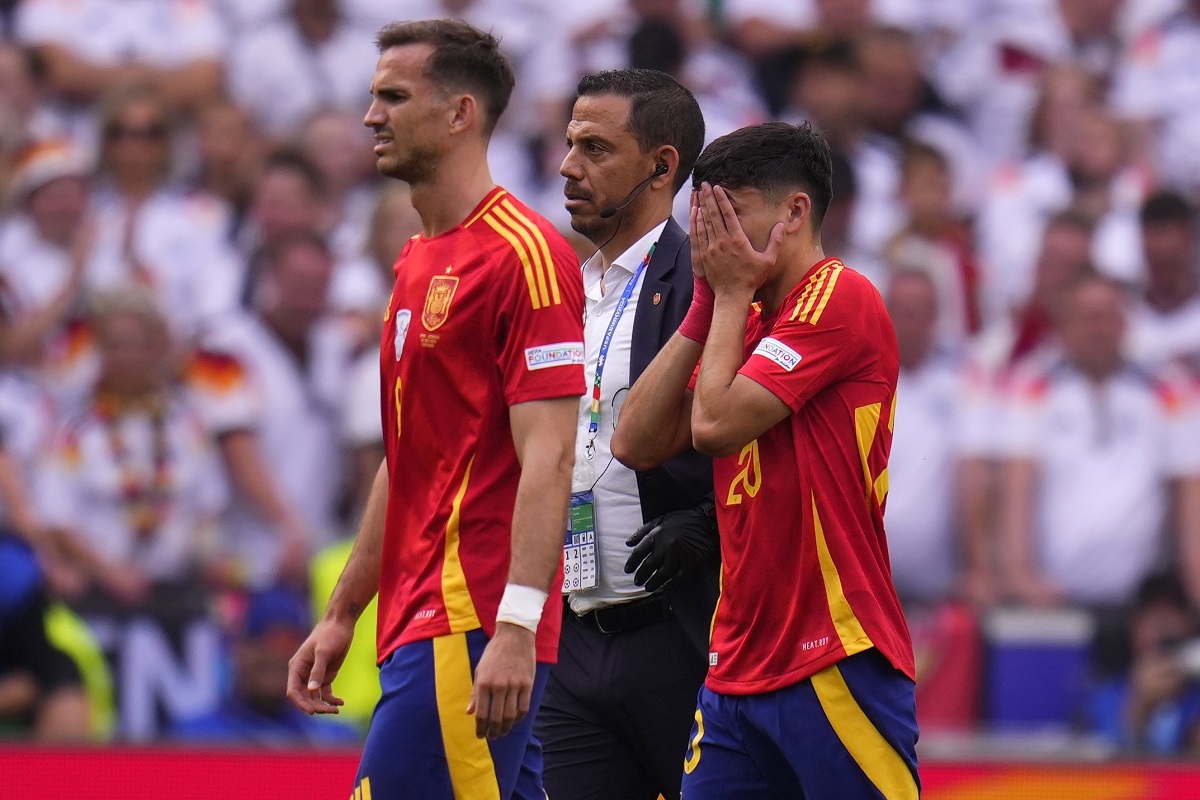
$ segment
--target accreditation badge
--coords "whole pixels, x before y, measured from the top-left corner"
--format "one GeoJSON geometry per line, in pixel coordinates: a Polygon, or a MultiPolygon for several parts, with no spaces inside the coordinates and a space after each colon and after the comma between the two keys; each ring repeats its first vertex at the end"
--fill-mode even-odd
{"type": "Polygon", "coordinates": [[[572,593],[596,587],[598,575],[597,566],[595,512],[594,493],[589,490],[573,493],[570,502],[570,509],[563,553],[563,593],[572,593]]]}

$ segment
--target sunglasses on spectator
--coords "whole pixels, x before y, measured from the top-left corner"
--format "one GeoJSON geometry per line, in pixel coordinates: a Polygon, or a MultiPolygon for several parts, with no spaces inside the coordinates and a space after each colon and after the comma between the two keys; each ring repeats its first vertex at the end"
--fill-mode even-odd
{"type": "Polygon", "coordinates": [[[129,126],[116,123],[105,127],[105,139],[112,140],[129,139],[155,141],[165,139],[170,131],[165,124],[155,124],[139,126],[129,126]]]}

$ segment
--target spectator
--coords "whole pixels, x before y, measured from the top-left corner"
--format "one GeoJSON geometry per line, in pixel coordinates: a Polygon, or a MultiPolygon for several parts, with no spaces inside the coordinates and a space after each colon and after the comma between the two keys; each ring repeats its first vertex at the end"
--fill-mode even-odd
{"type": "Polygon", "coordinates": [[[1160,365],[1176,358],[1195,359],[1200,356],[1200,274],[1197,259],[1197,217],[1193,205],[1183,197],[1171,191],[1160,191],[1150,196],[1141,208],[1142,241],[1147,269],[1147,279],[1141,300],[1132,319],[1130,342],[1131,355],[1136,359],[1152,365],[1160,365]]]}
{"type": "Polygon", "coordinates": [[[174,739],[195,742],[280,746],[311,745],[318,746],[357,745],[361,739],[355,729],[337,721],[310,717],[292,705],[280,689],[287,681],[288,660],[306,636],[310,625],[310,616],[303,598],[288,590],[276,589],[253,594],[249,599],[241,634],[236,642],[233,663],[233,683],[230,695],[211,713],[179,722],[172,732],[174,739]]]}
{"type": "Polygon", "coordinates": [[[1106,278],[1082,278],[1065,295],[1059,326],[1062,349],[1060,358],[1028,364],[1011,386],[1003,436],[1006,456],[1000,503],[1006,574],[1015,599],[1025,604],[1044,605],[1069,602],[1107,610],[1131,602],[1140,581],[1165,559],[1169,544],[1162,534],[1166,523],[1180,552],[1190,592],[1200,591],[1196,552],[1200,537],[1200,520],[1195,493],[1200,485],[1200,417],[1189,387],[1168,377],[1155,379],[1124,361],[1122,353],[1126,314],[1123,291],[1106,278]],[[1179,490],[1172,505],[1169,491],[1175,481],[1179,490]]]}
{"type": "Polygon", "coordinates": [[[82,154],[64,142],[46,142],[29,150],[18,164],[13,190],[20,203],[20,213],[0,229],[0,284],[4,310],[0,333],[0,358],[6,366],[43,367],[52,353],[52,345],[67,335],[67,326],[80,312],[80,300],[95,237],[87,212],[91,190],[88,165],[82,154]]]}
{"type": "Polygon", "coordinates": [[[1146,190],[1144,174],[1132,164],[1122,131],[1111,116],[1099,106],[1083,108],[1067,132],[1062,156],[1045,151],[1002,173],[993,184],[980,216],[980,252],[984,262],[998,272],[988,290],[998,294],[992,305],[1019,303],[1028,291],[1038,238],[1048,216],[1066,208],[1076,208],[1093,221],[1095,232],[1091,258],[1098,270],[1121,281],[1137,282],[1143,270],[1138,213],[1146,190]]]}
{"type": "Polygon", "coordinates": [[[1050,347],[1054,337],[1055,314],[1063,305],[1064,296],[1073,284],[1084,275],[1092,272],[1090,253],[1092,249],[1093,229],[1089,220],[1081,214],[1069,210],[1049,218],[1042,236],[1041,246],[1034,269],[1033,287],[1026,300],[1008,310],[977,338],[974,344],[979,362],[990,372],[997,375],[1011,366],[1035,353],[1043,353],[1050,347]]]}
{"type": "Polygon", "coordinates": [[[126,84],[106,95],[102,107],[101,185],[96,194],[94,207],[98,237],[89,274],[99,289],[133,282],[151,288],[173,333],[183,346],[189,345],[203,324],[233,305],[236,298],[237,258],[226,242],[227,215],[215,198],[182,192],[171,183],[173,118],[165,96],[148,84],[126,84]]]}
{"type": "MultiPolygon", "coordinates": [[[[379,189],[370,133],[362,124],[362,115],[323,110],[312,117],[304,127],[300,141],[304,155],[320,174],[322,186],[331,217],[330,241],[335,251],[344,259],[362,258],[366,253],[369,222],[376,203],[376,195],[379,189]]],[[[375,306],[382,302],[382,298],[375,298],[375,306]]]]}
{"type": "Polygon", "coordinates": [[[1050,0],[1046,2],[984,4],[966,32],[938,58],[931,73],[940,94],[965,112],[981,145],[981,155],[994,166],[1023,155],[1025,135],[1041,81],[1056,66],[1078,67],[1102,83],[1110,76],[1117,62],[1121,46],[1118,22],[1119,0],[1050,0]]]}
{"type": "Polygon", "coordinates": [[[290,140],[311,116],[322,110],[333,109],[360,114],[365,111],[369,84],[375,67],[374,30],[349,20],[339,0],[289,0],[287,14],[259,28],[248,32],[233,44],[229,58],[228,89],[234,100],[253,115],[266,134],[278,140],[290,140]]]}
{"type": "Polygon", "coordinates": [[[215,97],[220,88],[224,42],[220,22],[209,0],[162,0],[158,2],[127,3],[120,0],[41,0],[19,4],[15,24],[17,39],[33,47],[44,63],[50,86],[64,99],[82,104],[97,100],[114,85],[132,81],[149,83],[173,103],[186,110],[194,110],[215,97]]]}
{"type": "Polygon", "coordinates": [[[981,325],[980,275],[969,228],[955,217],[950,202],[952,179],[951,164],[941,152],[928,145],[914,142],[905,149],[901,162],[900,197],[908,217],[907,225],[892,237],[885,251],[891,267],[925,270],[937,288],[939,316],[937,323],[938,338],[946,343],[962,344],[968,336],[979,332],[981,325]]]}
{"type": "Polygon", "coordinates": [[[138,609],[154,595],[162,598],[193,590],[212,536],[212,524],[225,503],[226,493],[214,451],[194,412],[170,385],[169,338],[164,321],[147,290],[128,286],[116,293],[96,296],[93,319],[100,359],[100,375],[94,392],[80,416],[64,424],[56,445],[37,480],[37,512],[86,588],[75,600],[91,610],[138,609]]]}
{"type": "MultiPolygon", "coordinates": [[[[345,414],[342,426],[353,473],[352,508],[356,510],[363,508],[384,455],[383,429],[380,402],[380,385],[378,321],[382,311],[375,309],[357,321],[364,331],[359,336],[369,344],[354,360],[350,368],[347,384],[345,414]]],[[[391,182],[379,195],[375,210],[371,217],[370,255],[384,283],[389,286],[395,283],[394,265],[408,240],[421,232],[421,221],[411,202],[411,193],[407,185],[399,182],[391,182]]]]}
{"type": "MultiPolygon", "coordinates": [[[[335,233],[338,211],[330,201],[328,189],[321,169],[301,153],[293,150],[281,150],[269,157],[264,169],[255,183],[246,219],[238,238],[243,251],[249,254],[266,252],[297,235],[329,238],[335,233]]],[[[360,257],[334,251],[335,264],[329,301],[334,310],[354,314],[375,313],[385,288],[379,281],[375,268],[360,257]]],[[[251,303],[250,294],[258,281],[257,262],[251,257],[243,282],[241,293],[243,306],[251,303]]]]}
{"type": "Polygon", "coordinates": [[[918,41],[911,32],[895,27],[874,27],[864,32],[858,41],[864,80],[866,118],[871,130],[887,144],[897,162],[901,159],[900,151],[908,138],[936,147],[951,162],[952,198],[956,215],[972,211],[978,199],[982,175],[979,148],[974,136],[938,95],[924,75],[918,41]]]}
{"type": "Polygon", "coordinates": [[[312,233],[297,232],[278,241],[260,256],[249,311],[233,313],[211,331],[189,372],[210,433],[215,436],[234,492],[234,500],[223,520],[225,550],[234,556],[237,569],[230,576],[258,589],[282,580],[303,584],[313,550],[332,541],[336,527],[335,515],[342,486],[338,427],[350,350],[347,334],[328,314],[328,299],[334,259],[323,239],[312,233]]]}
{"type": "MultiPolygon", "coordinates": [[[[41,72],[35,56],[28,50],[0,37],[0,198],[6,197],[15,165],[25,150],[35,142],[64,137],[63,120],[44,102],[41,72]]],[[[0,210],[6,204],[0,199],[0,210]]]]}
{"type": "Polygon", "coordinates": [[[1170,185],[1193,190],[1200,184],[1200,163],[1195,156],[1197,136],[1200,131],[1200,114],[1196,110],[1200,101],[1200,87],[1194,79],[1197,49],[1200,45],[1200,1],[1183,0],[1169,17],[1143,31],[1131,44],[1114,80],[1110,100],[1115,113],[1134,124],[1138,135],[1141,154],[1155,167],[1160,180],[1170,185]]]}
{"type": "Polygon", "coordinates": [[[1200,752],[1200,677],[1194,655],[1198,631],[1195,610],[1178,578],[1169,573],[1155,573],[1141,582],[1133,606],[1128,635],[1132,659],[1128,673],[1103,681],[1092,693],[1088,710],[1092,731],[1127,753],[1154,757],[1193,756],[1200,752]]]}
{"type": "Polygon", "coordinates": [[[54,642],[46,626],[50,603],[38,561],[26,543],[9,535],[0,538],[0,680],[0,729],[8,733],[20,731],[41,742],[83,741],[90,738],[93,727],[92,713],[79,669],[69,654],[54,642]]]}
{"type": "Polygon", "coordinates": [[[228,215],[221,232],[231,240],[247,209],[253,187],[254,177],[260,172],[264,156],[262,144],[246,111],[231,101],[218,100],[204,106],[198,113],[195,127],[196,165],[189,185],[192,190],[216,199],[228,215]]]}
{"type": "Polygon", "coordinates": [[[934,606],[956,595],[984,604],[995,602],[996,592],[989,531],[980,524],[980,514],[969,514],[979,505],[987,477],[981,451],[982,406],[969,393],[970,371],[961,354],[936,338],[937,288],[929,272],[907,269],[893,273],[887,289],[887,307],[896,331],[900,360],[894,440],[889,465],[889,489],[885,521],[889,536],[893,580],[907,609],[934,606]]]}

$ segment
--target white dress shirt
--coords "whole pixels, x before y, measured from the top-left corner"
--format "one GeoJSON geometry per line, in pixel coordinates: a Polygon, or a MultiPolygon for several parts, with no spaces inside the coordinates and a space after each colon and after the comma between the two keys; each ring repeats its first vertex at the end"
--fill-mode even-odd
{"type": "MultiPolygon", "coordinates": [[[[615,331],[607,354],[602,377],[599,426],[592,459],[598,574],[597,587],[569,594],[571,609],[580,615],[596,608],[636,599],[647,594],[623,568],[632,550],[624,543],[643,523],[640,498],[635,472],[614,459],[609,448],[617,414],[630,386],[630,359],[638,300],[645,274],[645,269],[637,280],[615,331]]],[[[582,267],[585,292],[585,337],[587,393],[581,398],[577,437],[576,460],[586,460],[593,383],[602,341],[624,290],[666,225],[665,221],[650,231],[623,253],[604,272],[598,255],[589,258],[582,267]]]]}

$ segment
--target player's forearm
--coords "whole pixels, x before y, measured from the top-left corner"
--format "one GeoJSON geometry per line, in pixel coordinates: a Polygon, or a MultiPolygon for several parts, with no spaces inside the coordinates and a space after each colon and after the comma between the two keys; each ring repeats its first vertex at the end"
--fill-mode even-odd
{"type": "Polygon", "coordinates": [[[572,479],[575,425],[573,418],[556,426],[548,419],[546,429],[529,441],[522,458],[522,466],[513,515],[508,583],[529,587],[548,592],[557,590],[553,583],[560,562],[572,479]]]}
{"type": "Polygon", "coordinates": [[[730,389],[744,361],[744,347],[747,322],[753,295],[747,290],[739,292],[723,292],[716,297],[712,324],[704,348],[692,406],[691,423],[693,444],[699,452],[714,456],[724,456],[734,452],[746,443],[736,440],[738,429],[729,423],[743,412],[730,389]]]}
{"type": "Polygon", "coordinates": [[[623,404],[610,444],[613,456],[631,469],[650,469],[691,446],[690,406],[688,385],[702,351],[702,345],[677,333],[668,342],[638,379],[623,404]]]}
{"type": "Polygon", "coordinates": [[[356,539],[347,563],[332,593],[325,612],[326,619],[342,619],[357,620],[379,589],[380,574],[388,492],[388,478],[386,462],[382,462],[379,467],[369,495],[356,539]]]}

